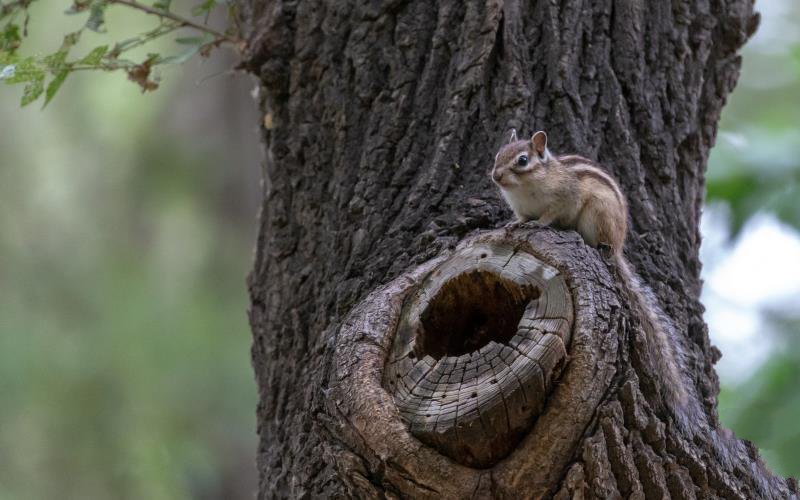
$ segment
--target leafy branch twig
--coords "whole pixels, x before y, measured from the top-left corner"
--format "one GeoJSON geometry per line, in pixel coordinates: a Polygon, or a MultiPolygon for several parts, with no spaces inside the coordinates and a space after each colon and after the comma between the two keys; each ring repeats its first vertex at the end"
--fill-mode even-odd
{"type": "MultiPolygon", "coordinates": [[[[44,106],[49,102],[72,72],[94,69],[108,71],[121,70],[128,74],[128,78],[140,86],[143,92],[155,90],[159,86],[158,76],[152,77],[152,71],[157,66],[182,63],[197,53],[207,57],[209,51],[225,43],[233,44],[235,49],[241,52],[246,49],[246,42],[234,32],[216,30],[203,23],[170,11],[171,0],[159,0],[153,5],[144,4],[141,0],[73,0],[73,5],[64,13],[75,14],[88,11],[89,17],[82,28],[65,36],[57,52],[44,56],[20,56],[16,53],[22,39],[26,34],[15,21],[18,14],[25,13],[25,26],[28,18],[28,7],[37,0],[0,0],[0,19],[4,20],[4,26],[0,26],[0,81],[9,84],[25,84],[21,105],[26,106],[44,94],[44,106]],[[156,28],[132,38],[115,43],[111,49],[106,45],[97,46],[82,58],[69,60],[68,56],[71,48],[76,45],[82,32],[86,29],[98,32],[104,32],[106,6],[116,4],[160,18],[156,28]],[[176,39],[178,43],[189,46],[182,53],[166,57],[156,53],[149,53],[144,61],[139,63],[119,57],[124,53],[181,28],[190,28],[204,34],[202,37],[176,39]]],[[[206,0],[191,12],[209,12],[223,0],[206,0]]]]}
{"type": "MultiPolygon", "coordinates": [[[[132,8],[139,10],[145,13],[172,20],[178,23],[182,26],[189,27],[212,35],[219,41],[227,41],[235,45],[241,44],[242,40],[218,31],[203,24],[198,23],[172,12],[156,8],[140,3],[135,0],[110,0],[109,3],[125,5],[132,8]]],[[[17,0],[25,2],[25,0],[17,0]]]]}

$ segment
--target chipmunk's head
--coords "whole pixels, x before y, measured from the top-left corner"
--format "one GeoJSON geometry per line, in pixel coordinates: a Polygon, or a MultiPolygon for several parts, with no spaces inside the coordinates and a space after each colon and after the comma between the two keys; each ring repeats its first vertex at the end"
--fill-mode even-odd
{"type": "Polygon", "coordinates": [[[508,142],[497,153],[491,175],[493,181],[504,191],[515,189],[535,180],[537,175],[542,175],[544,165],[552,159],[551,153],[547,148],[547,135],[542,131],[538,131],[528,140],[518,140],[516,130],[512,129],[511,135],[508,142]]]}

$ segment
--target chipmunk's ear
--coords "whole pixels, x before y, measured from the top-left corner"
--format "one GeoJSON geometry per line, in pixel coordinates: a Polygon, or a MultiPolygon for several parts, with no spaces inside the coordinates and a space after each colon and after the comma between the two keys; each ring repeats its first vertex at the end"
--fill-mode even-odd
{"type": "Polygon", "coordinates": [[[535,151],[541,158],[546,159],[550,157],[550,153],[547,147],[547,134],[543,131],[538,131],[531,137],[531,142],[535,151]]]}
{"type": "Polygon", "coordinates": [[[517,133],[515,128],[512,128],[511,131],[509,139],[507,143],[508,144],[515,142],[518,140],[517,137],[517,133]]]}

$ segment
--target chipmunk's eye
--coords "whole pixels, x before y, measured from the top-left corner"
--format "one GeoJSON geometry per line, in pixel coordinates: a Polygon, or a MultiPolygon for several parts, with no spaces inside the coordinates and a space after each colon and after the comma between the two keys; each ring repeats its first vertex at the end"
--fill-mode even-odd
{"type": "Polygon", "coordinates": [[[528,165],[528,156],[523,154],[518,157],[516,162],[517,166],[521,166],[523,167],[528,165]]]}

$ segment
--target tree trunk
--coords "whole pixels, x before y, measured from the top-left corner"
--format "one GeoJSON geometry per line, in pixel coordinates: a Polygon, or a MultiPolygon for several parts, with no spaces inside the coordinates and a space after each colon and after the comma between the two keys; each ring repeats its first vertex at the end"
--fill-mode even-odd
{"type": "Polygon", "coordinates": [[[764,468],[755,448],[719,426],[716,409],[718,350],[710,345],[700,302],[699,221],[704,189],[703,174],[722,106],[739,73],[738,49],[758,25],[751,0],[666,1],[402,1],[240,0],[240,14],[251,35],[245,66],[258,77],[266,156],[260,230],[250,285],[253,364],[259,388],[258,436],[259,497],[560,498],[787,498],[797,495],[797,482],[776,477],[764,468]],[[573,232],[551,230],[532,223],[500,229],[512,216],[487,176],[495,153],[511,126],[525,132],[547,129],[553,151],[593,157],[618,179],[629,200],[631,218],[625,254],[679,328],[681,365],[691,386],[686,406],[672,408],[664,401],[641,329],[611,264],[573,232]],[[516,338],[514,328],[526,322],[533,337],[516,338]],[[426,385],[431,373],[456,385],[426,385]]]}

